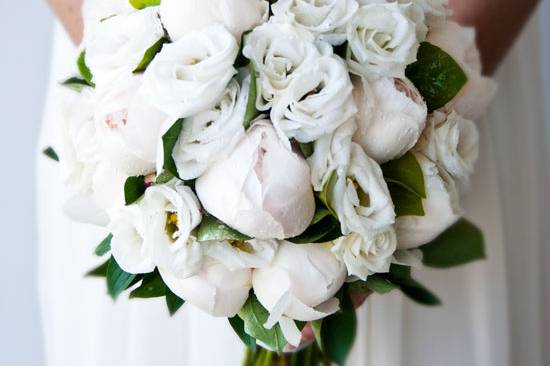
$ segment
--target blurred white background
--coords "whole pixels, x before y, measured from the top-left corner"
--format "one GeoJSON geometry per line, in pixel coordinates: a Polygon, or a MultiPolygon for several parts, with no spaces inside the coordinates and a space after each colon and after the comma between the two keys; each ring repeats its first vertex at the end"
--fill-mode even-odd
{"type": "MultiPolygon", "coordinates": [[[[42,338],[36,280],[36,260],[37,252],[34,207],[34,162],[39,148],[36,144],[40,128],[49,70],[51,35],[53,18],[44,1],[4,1],[0,1],[0,12],[3,16],[0,25],[0,34],[4,34],[0,62],[0,110],[2,114],[3,132],[0,136],[0,154],[4,165],[0,188],[0,224],[2,239],[0,274],[0,365],[32,366],[42,366],[42,338]]],[[[543,2],[540,12],[541,18],[540,22],[542,45],[541,65],[550,65],[550,44],[547,40],[550,29],[550,2],[543,2]]],[[[550,145],[550,67],[542,67],[546,102],[547,140],[550,145]]]]}

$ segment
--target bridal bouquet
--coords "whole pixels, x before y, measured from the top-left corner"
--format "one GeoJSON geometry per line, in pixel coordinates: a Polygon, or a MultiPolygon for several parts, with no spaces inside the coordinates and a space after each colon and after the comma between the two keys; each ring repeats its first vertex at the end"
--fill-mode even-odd
{"type": "MultiPolygon", "coordinates": [[[[131,298],[164,297],[172,315],[185,301],[217,317],[225,317],[249,349],[249,364],[267,365],[276,360],[306,358],[297,364],[334,363],[344,365],[356,332],[355,300],[400,289],[410,299],[426,305],[439,305],[438,298],[413,278],[411,268],[432,267],[445,268],[484,258],[482,233],[463,217],[459,199],[468,186],[478,154],[478,134],[474,120],[479,119],[495,91],[492,80],[482,77],[474,31],[447,20],[446,0],[278,0],[100,0],[88,1],[84,10],[85,32],[78,63],[79,74],[62,83],[75,91],[62,121],[60,143],[56,146],[65,181],[76,192],[66,205],[66,211],[77,220],[105,226],[107,237],[96,249],[96,255],[109,258],[89,275],[105,276],[109,293],[114,299],[127,290],[131,298]]],[[[53,147],[45,152],[57,159],[53,147]]]]}

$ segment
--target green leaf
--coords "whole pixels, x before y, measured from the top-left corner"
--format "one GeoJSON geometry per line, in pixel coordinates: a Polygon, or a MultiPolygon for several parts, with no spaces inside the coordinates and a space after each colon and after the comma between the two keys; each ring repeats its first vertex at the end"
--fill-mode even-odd
{"type": "Polygon", "coordinates": [[[468,81],[466,74],[459,65],[450,55],[440,48],[427,42],[425,42],[420,45],[417,56],[417,61],[406,68],[406,76],[412,81],[426,101],[428,108],[430,112],[443,107],[457,95],[468,81]]]}
{"type": "Polygon", "coordinates": [[[320,350],[323,351],[323,342],[322,333],[323,319],[319,319],[311,322],[311,325],[315,340],[320,350]]]}
{"type": "Polygon", "coordinates": [[[111,257],[108,265],[107,272],[107,284],[108,292],[111,297],[116,300],[120,294],[126,290],[130,286],[134,280],[136,276],[135,274],[130,274],[121,269],[114,257],[111,257]]]}
{"type": "Polygon", "coordinates": [[[276,324],[272,329],[266,329],[264,326],[269,316],[268,312],[259,302],[254,294],[251,294],[243,307],[239,313],[239,317],[244,321],[244,326],[245,332],[254,338],[262,342],[270,348],[278,352],[282,352],[287,343],[280,328],[280,324],[276,324]]]}
{"type": "Polygon", "coordinates": [[[348,285],[348,292],[354,294],[354,293],[361,294],[370,293],[374,292],[380,294],[386,294],[394,290],[399,288],[399,286],[391,282],[385,278],[377,274],[369,276],[366,281],[356,281],[348,285]]]}
{"type": "Polygon", "coordinates": [[[62,82],[61,81],[61,85],[73,90],[79,93],[82,92],[83,88],[90,87],[89,83],[85,80],[81,78],[76,77],[72,77],[68,79],[62,82]]]}
{"type": "Polygon", "coordinates": [[[299,143],[299,146],[302,153],[306,159],[312,156],[314,152],[314,142],[309,142],[311,143],[299,143]]]}
{"type": "Polygon", "coordinates": [[[86,50],[83,50],[80,54],[77,60],[77,66],[80,73],[82,77],[88,85],[88,86],[95,87],[95,85],[92,80],[93,80],[93,76],[91,72],[86,63],[86,50]]]}
{"type": "Polygon", "coordinates": [[[393,264],[390,269],[390,273],[386,274],[379,274],[384,278],[394,284],[399,286],[400,290],[408,297],[412,300],[420,304],[430,306],[436,306],[441,304],[441,302],[435,294],[434,294],[417,281],[412,278],[410,267],[393,264]]]}
{"type": "Polygon", "coordinates": [[[313,220],[312,225],[309,226],[304,233],[296,237],[287,240],[296,244],[301,244],[322,243],[332,240],[326,240],[326,238],[337,229],[339,233],[338,237],[342,236],[340,229],[340,222],[333,216],[330,213],[326,208],[316,212],[316,215],[313,220]]]}
{"type": "Polygon", "coordinates": [[[154,45],[147,49],[142,59],[138,65],[133,71],[133,73],[139,73],[145,71],[154,58],[162,49],[165,43],[169,43],[169,39],[165,37],[161,37],[154,45]]]}
{"type": "Polygon", "coordinates": [[[142,197],[145,192],[147,187],[145,181],[145,176],[139,176],[137,177],[128,177],[126,181],[124,186],[125,200],[126,205],[130,205],[134,203],[142,197]]]}
{"type": "Polygon", "coordinates": [[[160,5],[161,1],[162,0],[129,0],[129,2],[134,8],[139,9],[143,9],[147,7],[160,5]]]}
{"type": "Polygon", "coordinates": [[[165,171],[159,175],[156,179],[154,184],[158,185],[163,184],[165,184],[169,182],[176,177],[171,173],[167,171],[165,171]]]}
{"type": "Polygon", "coordinates": [[[197,241],[212,241],[235,240],[250,240],[251,238],[242,234],[235,230],[231,228],[219,220],[214,217],[210,215],[204,215],[201,223],[198,230],[197,237],[197,241]]]}
{"type": "Polygon", "coordinates": [[[47,147],[47,148],[43,150],[43,154],[47,157],[57,162],[59,162],[59,157],[56,152],[52,147],[47,147]]]}
{"type": "Polygon", "coordinates": [[[408,151],[403,157],[386,163],[381,166],[385,180],[389,183],[396,184],[416,195],[421,198],[426,198],[425,181],[423,171],[414,154],[408,151]]]}
{"type": "Polygon", "coordinates": [[[333,47],[334,54],[341,57],[341,58],[345,60],[347,57],[348,50],[349,46],[348,41],[346,41],[340,45],[336,46],[333,47]]]}
{"type": "Polygon", "coordinates": [[[112,234],[109,234],[96,248],[94,252],[95,254],[96,255],[100,257],[104,255],[110,251],[111,249],[111,243],[113,236],[112,234]]]}
{"type": "Polygon", "coordinates": [[[355,339],[357,327],[357,322],[356,313],[350,297],[346,292],[341,292],[340,301],[340,311],[328,317],[323,320],[323,325],[321,329],[321,334],[323,345],[323,349],[326,356],[335,363],[339,365],[345,365],[347,359],[351,351],[355,339]]]}
{"type": "Polygon", "coordinates": [[[462,265],[477,260],[485,258],[485,248],[483,235],[480,229],[465,219],[461,219],[433,241],[419,248],[423,254],[423,262],[426,266],[440,268],[447,268],[462,265]]]}
{"type": "Polygon", "coordinates": [[[250,60],[244,56],[243,51],[246,41],[246,39],[251,32],[251,30],[248,30],[241,35],[240,46],[239,52],[235,62],[235,68],[237,68],[246,67],[250,62],[250,60]]]}
{"type": "Polygon", "coordinates": [[[244,322],[239,316],[235,316],[227,319],[229,322],[232,328],[241,340],[247,347],[250,351],[255,352],[257,348],[255,339],[245,332],[245,327],[244,322]]]}
{"type": "Polygon", "coordinates": [[[157,269],[153,272],[145,275],[140,286],[132,291],[129,297],[132,298],[154,298],[161,297],[166,295],[166,286],[159,273],[157,269]]]}
{"type": "Polygon", "coordinates": [[[174,176],[179,178],[176,165],[172,156],[172,153],[181,133],[183,126],[184,119],[178,119],[167,132],[163,135],[162,139],[163,143],[164,163],[163,168],[174,176]]]}
{"type": "Polygon", "coordinates": [[[256,72],[252,61],[248,66],[249,73],[250,77],[250,81],[248,95],[247,104],[243,124],[246,130],[250,127],[252,121],[259,115],[259,111],[258,111],[256,106],[257,94],[257,83],[256,72]]]}
{"type": "Polygon", "coordinates": [[[337,182],[337,173],[335,169],[323,188],[323,190],[319,193],[318,198],[325,206],[334,217],[337,218],[337,214],[333,208],[331,202],[331,195],[334,188],[337,182]]]}
{"type": "Polygon", "coordinates": [[[409,216],[424,216],[425,212],[423,207],[422,198],[408,190],[404,188],[400,185],[392,183],[388,183],[388,188],[390,192],[391,197],[395,207],[395,212],[397,217],[409,216]]]}
{"type": "Polygon", "coordinates": [[[170,316],[174,316],[177,312],[183,305],[185,301],[172,292],[168,287],[166,287],[166,291],[165,298],[166,304],[169,311],[170,316]]]}
{"type": "Polygon", "coordinates": [[[110,260],[110,259],[105,262],[99,266],[93,269],[86,273],[85,277],[107,277],[107,271],[110,260]]]}

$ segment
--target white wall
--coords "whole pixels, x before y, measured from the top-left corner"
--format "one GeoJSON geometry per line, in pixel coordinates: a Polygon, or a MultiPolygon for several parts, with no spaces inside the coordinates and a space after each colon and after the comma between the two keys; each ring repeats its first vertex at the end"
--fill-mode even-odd
{"type": "Polygon", "coordinates": [[[0,0],[1,21],[0,26],[1,41],[0,48],[0,122],[2,129],[0,136],[0,154],[3,173],[0,180],[0,231],[1,235],[0,264],[0,365],[43,366],[41,334],[36,285],[36,244],[34,202],[34,169],[35,147],[40,127],[50,56],[51,16],[44,0],[24,0],[14,1],[0,0]]]}

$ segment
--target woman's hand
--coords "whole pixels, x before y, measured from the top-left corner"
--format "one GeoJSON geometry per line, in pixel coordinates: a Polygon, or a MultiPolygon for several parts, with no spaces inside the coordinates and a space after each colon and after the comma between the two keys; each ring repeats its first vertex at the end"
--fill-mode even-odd
{"type": "Polygon", "coordinates": [[[81,10],[83,0],[48,0],[49,4],[75,44],[79,44],[82,40],[83,26],[81,10]]]}

